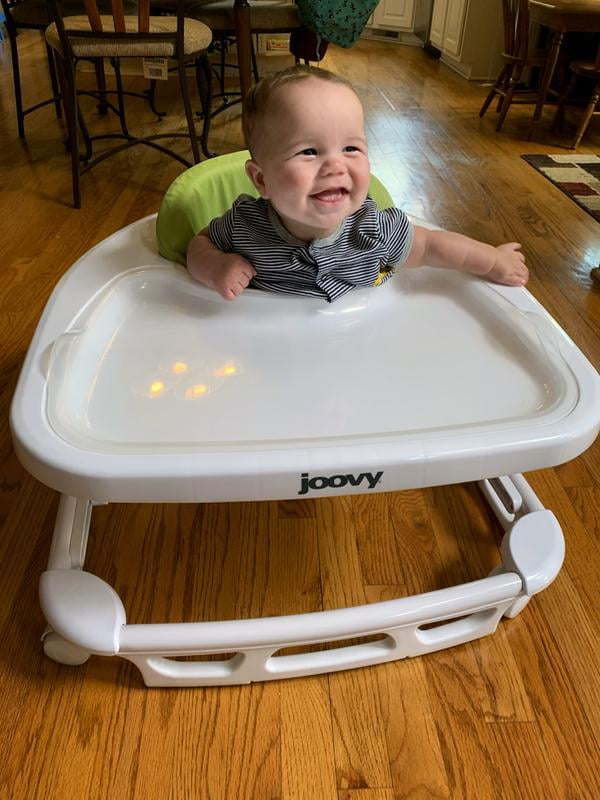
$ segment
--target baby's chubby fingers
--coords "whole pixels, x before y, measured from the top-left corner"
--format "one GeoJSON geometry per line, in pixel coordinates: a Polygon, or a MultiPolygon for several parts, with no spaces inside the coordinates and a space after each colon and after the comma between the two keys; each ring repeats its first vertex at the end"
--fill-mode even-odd
{"type": "Polygon", "coordinates": [[[527,283],[529,276],[529,270],[522,262],[521,264],[515,265],[512,270],[507,276],[507,283],[510,285],[523,286],[527,283]]]}
{"type": "Polygon", "coordinates": [[[521,251],[522,244],[516,242],[510,242],[499,245],[496,249],[500,251],[505,255],[512,255],[516,257],[519,257],[524,260],[524,255],[521,251]]]}
{"type": "Polygon", "coordinates": [[[521,243],[513,242],[500,245],[496,247],[497,253],[496,263],[487,275],[488,279],[501,284],[512,286],[523,286],[527,283],[529,276],[529,272],[525,262],[525,257],[521,250],[521,243]]]}
{"type": "Polygon", "coordinates": [[[218,285],[215,287],[224,299],[229,300],[233,300],[243,292],[257,272],[248,261],[239,257],[236,257],[229,260],[229,262],[222,271],[218,285]]]}

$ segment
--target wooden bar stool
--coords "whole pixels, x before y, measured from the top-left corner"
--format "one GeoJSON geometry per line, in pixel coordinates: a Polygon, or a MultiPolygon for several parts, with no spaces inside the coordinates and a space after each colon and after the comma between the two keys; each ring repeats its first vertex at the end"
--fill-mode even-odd
{"type": "Polygon", "coordinates": [[[138,144],[150,146],[174,158],[187,166],[200,160],[198,142],[199,138],[204,154],[208,156],[207,140],[210,121],[210,95],[211,89],[210,68],[205,54],[212,38],[210,28],[198,21],[184,18],[184,0],[177,0],[177,13],[175,17],[161,17],[149,16],[149,0],[140,0],[137,15],[125,15],[122,0],[112,0],[112,15],[100,15],[96,0],[86,0],[86,15],[63,17],[56,0],[50,0],[55,22],[46,29],[46,39],[57,55],[71,144],[71,153],[74,207],[80,207],[80,176],[93,166],[111,155],[138,144]],[[148,136],[137,136],[130,133],[126,123],[124,97],[119,63],[122,58],[173,58],[177,63],[180,88],[187,122],[188,133],[164,132],[148,136]],[[95,59],[109,59],[115,71],[118,103],[117,113],[120,121],[120,133],[89,136],[77,102],[75,61],[80,58],[95,59]],[[200,138],[196,132],[185,71],[187,63],[193,63],[204,112],[204,125],[200,138]],[[161,144],[156,140],[176,137],[189,137],[193,155],[193,162],[161,144]],[[92,158],[92,143],[101,139],[117,139],[121,142],[92,158]],[[86,145],[83,168],[80,163],[79,148],[79,132],[80,128],[86,145]]]}

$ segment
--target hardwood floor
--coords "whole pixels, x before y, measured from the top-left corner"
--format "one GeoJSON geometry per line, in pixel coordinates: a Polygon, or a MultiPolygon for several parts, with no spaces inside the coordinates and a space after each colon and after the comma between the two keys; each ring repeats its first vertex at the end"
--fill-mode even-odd
{"type": "MultiPolygon", "coordinates": [[[[94,657],[82,667],[63,667],[43,657],[39,639],[44,626],[36,586],[46,563],[58,497],[24,473],[12,450],[7,416],[19,369],[45,302],[60,276],[82,253],[114,231],[158,209],[162,194],[181,167],[154,152],[137,149],[105,162],[82,179],[82,210],[70,208],[70,165],[61,142],[65,132],[49,108],[27,117],[25,142],[16,137],[8,41],[0,47],[0,239],[2,243],[0,437],[0,622],[4,650],[0,664],[0,798],[10,800],[82,798],[198,798],[202,800],[392,800],[409,799],[596,800],[600,795],[600,645],[600,442],[573,462],[527,476],[542,502],[555,512],[567,537],[567,561],[556,581],[516,619],[504,621],[492,637],[420,658],[326,676],[229,688],[147,690],[135,668],[123,660],[94,657]]],[[[95,509],[87,564],[118,589],[132,622],[226,618],[301,612],[391,598],[483,576],[496,563],[499,532],[475,485],[307,501],[174,506],[114,505],[95,509]]],[[[600,261],[599,225],[524,162],[522,153],[561,152],[549,131],[548,111],[536,142],[525,142],[531,107],[511,108],[502,133],[495,134],[493,110],[481,121],[477,114],[487,88],[467,83],[416,49],[363,41],[349,51],[331,47],[323,65],[351,78],[365,104],[373,168],[407,212],[490,242],[521,240],[531,269],[530,289],[597,367],[600,363],[600,292],[588,275],[600,261]]],[[[47,74],[38,36],[21,37],[25,90],[32,101],[47,93],[47,74]]],[[[236,110],[215,120],[210,147],[224,153],[243,147],[236,110]]],[[[600,131],[593,122],[579,152],[599,152],[600,131]]],[[[152,116],[142,107],[138,120],[152,116]]]]}

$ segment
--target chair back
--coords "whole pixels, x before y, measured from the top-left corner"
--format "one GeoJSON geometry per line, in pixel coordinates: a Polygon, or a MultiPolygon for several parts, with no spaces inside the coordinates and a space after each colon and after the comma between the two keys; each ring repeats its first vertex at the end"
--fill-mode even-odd
{"type": "MultiPolygon", "coordinates": [[[[125,14],[123,0],[111,0],[111,7],[114,26],[114,32],[126,33],[125,18],[125,14]]],[[[84,0],[85,10],[89,19],[92,30],[100,32],[104,30],[99,9],[96,0],[84,0]]],[[[143,33],[147,33],[149,29],[150,5],[149,0],[138,0],[138,32],[143,33]]]]}
{"type": "MultiPolygon", "coordinates": [[[[187,170],[175,179],[165,194],[158,213],[156,231],[160,256],[185,265],[187,248],[192,238],[207,227],[211,220],[224,214],[240,194],[247,194],[256,197],[258,193],[245,172],[244,165],[250,157],[249,151],[245,150],[221,156],[199,163],[187,170]]],[[[369,194],[381,209],[393,207],[393,200],[383,185],[375,176],[371,176],[369,194]]]]}
{"type": "MultiPolygon", "coordinates": [[[[85,29],[80,23],[69,25],[69,18],[77,15],[65,12],[64,3],[59,0],[48,0],[52,15],[55,22],[63,51],[66,52],[69,39],[91,39],[95,41],[101,40],[106,43],[131,40],[155,42],[160,41],[171,43],[183,53],[184,29],[184,0],[176,0],[175,4],[177,23],[176,30],[170,31],[150,32],[150,0],[136,0],[135,4],[128,0],[101,0],[100,5],[97,0],[84,0],[84,9],[89,21],[89,29],[85,29]],[[137,6],[137,13],[132,15],[132,5],[137,6]],[[105,26],[105,22],[112,19],[112,25],[105,26]],[[137,24],[132,23],[137,15],[137,24]]],[[[107,53],[107,58],[112,54],[107,53]]]]}
{"type": "Polygon", "coordinates": [[[529,47],[529,15],[528,0],[502,0],[503,6],[504,36],[504,51],[506,55],[521,59],[527,58],[529,47]]]}

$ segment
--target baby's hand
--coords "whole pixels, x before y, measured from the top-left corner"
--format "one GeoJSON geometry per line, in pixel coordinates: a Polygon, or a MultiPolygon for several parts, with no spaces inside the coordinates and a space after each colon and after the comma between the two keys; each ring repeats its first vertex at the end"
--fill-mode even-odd
{"type": "Polygon", "coordinates": [[[491,270],[485,275],[485,278],[497,283],[514,286],[524,286],[527,282],[529,275],[528,270],[525,264],[525,257],[520,251],[521,245],[515,242],[511,242],[496,247],[497,254],[495,263],[491,270]]]}
{"type": "Polygon", "coordinates": [[[209,287],[215,289],[225,300],[233,300],[244,291],[257,272],[249,261],[234,253],[222,253],[206,277],[206,283],[209,287]]]}

